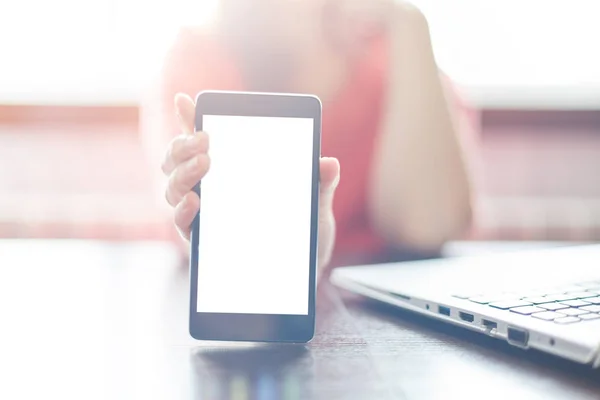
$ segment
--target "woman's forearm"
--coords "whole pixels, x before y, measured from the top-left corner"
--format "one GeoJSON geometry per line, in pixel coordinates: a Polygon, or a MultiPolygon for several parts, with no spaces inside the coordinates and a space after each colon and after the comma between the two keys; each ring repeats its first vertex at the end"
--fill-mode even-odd
{"type": "Polygon", "coordinates": [[[382,129],[378,139],[374,160],[370,204],[371,215],[375,226],[392,244],[402,244],[426,250],[433,250],[460,234],[470,222],[471,211],[469,182],[458,136],[457,116],[446,97],[431,47],[428,25],[420,12],[410,9],[402,9],[396,17],[397,21],[391,24],[391,66],[389,88],[382,129]]]}

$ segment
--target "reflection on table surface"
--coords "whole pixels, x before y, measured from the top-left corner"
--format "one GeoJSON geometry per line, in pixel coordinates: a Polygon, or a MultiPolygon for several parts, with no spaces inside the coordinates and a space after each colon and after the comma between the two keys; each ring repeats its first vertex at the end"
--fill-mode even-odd
{"type": "Polygon", "coordinates": [[[208,349],[198,348],[193,351],[192,356],[193,373],[196,378],[194,382],[194,390],[196,397],[205,398],[221,398],[244,399],[250,397],[264,399],[304,399],[308,397],[307,389],[304,383],[309,382],[314,378],[314,366],[310,349],[303,345],[267,345],[255,347],[225,350],[221,349],[208,349]]]}
{"type": "Polygon", "coordinates": [[[482,393],[492,393],[503,398],[600,399],[600,374],[585,368],[534,352],[524,352],[492,339],[384,306],[341,292],[324,282],[319,287],[316,337],[308,345],[221,343],[196,342],[187,334],[188,292],[187,270],[177,267],[178,259],[174,249],[159,243],[108,243],[73,241],[12,241],[0,241],[0,310],[3,320],[0,336],[0,370],[5,371],[0,388],[0,399],[56,398],[67,399],[278,399],[438,399],[480,397],[482,393]]]}

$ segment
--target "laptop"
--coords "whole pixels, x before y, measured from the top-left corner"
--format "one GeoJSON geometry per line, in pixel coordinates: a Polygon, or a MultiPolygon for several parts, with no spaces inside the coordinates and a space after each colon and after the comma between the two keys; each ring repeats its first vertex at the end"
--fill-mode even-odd
{"type": "Polygon", "coordinates": [[[600,367],[600,245],[583,245],[537,250],[527,250],[511,253],[490,254],[430,260],[335,268],[330,278],[332,284],[355,293],[502,340],[524,349],[534,349],[596,368],[600,367]]]}

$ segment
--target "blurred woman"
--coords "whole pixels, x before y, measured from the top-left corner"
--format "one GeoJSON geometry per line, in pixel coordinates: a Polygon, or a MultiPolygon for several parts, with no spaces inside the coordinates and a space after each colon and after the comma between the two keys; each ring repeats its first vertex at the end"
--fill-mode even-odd
{"type": "Polygon", "coordinates": [[[201,90],[240,90],[315,94],[323,101],[322,155],[338,159],[342,176],[337,185],[339,171],[336,160],[323,160],[331,175],[330,202],[323,201],[322,212],[333,217],[321,226],[322,246],[332,248],[319,261],[333,265],[389,261],[406,253],[435,254],[445,242],[463,235],[471,220],[470,186],[461,144],[470,133],[469,115],[434,61],[427,21],[420,11],[408,4],[390,0],[221,0],[217,17],[210,26],[183,29],[166,57],[157,91],[143,107],[144,136],[156,159],[169,148],[162,168],[171,183],[167,190],[167,199],[175,209],[176,224],[185,238],[189,233],[189,226],[201,202],[190,188],[206,173],[210,173],[208,162],[200,168],[184,167],[185,163],[206,150],[206,146],[172,155],[186,133],[173,140],[174,135],[193,128],[193,98],[201,90]]]}

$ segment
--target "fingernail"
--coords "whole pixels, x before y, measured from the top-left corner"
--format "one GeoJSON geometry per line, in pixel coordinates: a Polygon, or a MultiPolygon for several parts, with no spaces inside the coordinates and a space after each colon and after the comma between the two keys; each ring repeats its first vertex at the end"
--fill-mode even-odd
{"type": "Polygon", "coordinates": [[[197,146],[201,143],[201,139],[200,135],[196,134],[195,134],[188,136],[186,142],[186,146],[193,147],[197,146]]]}

